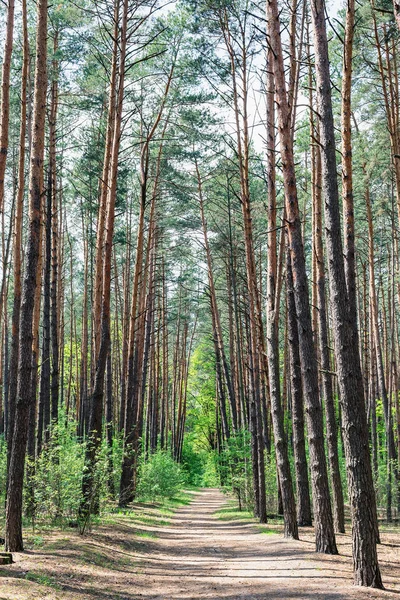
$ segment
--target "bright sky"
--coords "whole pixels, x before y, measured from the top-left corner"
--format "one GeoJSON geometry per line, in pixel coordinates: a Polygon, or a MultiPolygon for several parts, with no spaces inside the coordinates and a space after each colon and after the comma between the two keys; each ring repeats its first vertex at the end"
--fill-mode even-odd
{"type": "MultiPolygon", "coordinates": [[[[264,139],[265,135],[265,106],[265,99],[264,94],[260,93],[258,82],[254,81],[250,91],[248,106],[250,121],[253,125],[252,130],[252,141],[257,152],[263,153],[265,149],[264,139]]],[[[339,11],[345,6],[346,0],[326,0],[327,13],[330,19],[334,19],[339,11]]],[[[303,97],[299,91],[297,114],[298,118],[305,111],[309,101],[307,97],[303,97]]]]}

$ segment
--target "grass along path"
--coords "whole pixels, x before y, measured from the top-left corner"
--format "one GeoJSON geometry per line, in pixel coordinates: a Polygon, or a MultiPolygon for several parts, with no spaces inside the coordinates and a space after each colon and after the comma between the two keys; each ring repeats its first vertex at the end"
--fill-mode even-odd
{"type": "Polygon", "coordinates": [[[101,517],[85,535],[81,536],[76,529],[54,527],[44,523],[37,526],[34,531],[29,526],[24,529],[24,534],[26,552],[13,554],[15,564],[5,567],[0,566],[0,600],[52,600],[76,598],[84,599],[107,598],[123,599],[130,596],[121,595],[118,590],[119,585],[112,576],[121,573],[134,573],[138,566],[137,555],[147,551],[162,529],[171,524],[171,518],[178,508],[191,502],[193,492],[185,491],[175,498],[162,503],[136,503],[129,509],[109,513],[101,517]],[[108,593],[104,587],[98,588],[107,572],[110,576],[105,588],[116,583],[117,593],[108,593]]]}
{"type": "Polygon", "coordinates": [[[243,518],[218,490],[207,489],[191,493],[192,503],[182,506],[171,516],[172,507],[141,506],[126,514],[112,515],[83,538],[76,532],[55,532],[43,535],[43,546],[34,546],[27,553],[16,555],[16,565],[2,569],[3,578],[0,582],[0,600],[107,600],[170,600],[175,599],[194,600],[206,598],[221,600],[309,599],[334,600],[378,598],[400,598],[400,537],[398,533],[383,533],[383,543],[379,549],[386,592],[353,587],[349,535],[338,537],[340,556],[336,557],[315,554],[312,529],[301,530],[301,541],[296,542],[282,539],[280,524],[275,522],[259,528],[248,514],[243,518]]]}

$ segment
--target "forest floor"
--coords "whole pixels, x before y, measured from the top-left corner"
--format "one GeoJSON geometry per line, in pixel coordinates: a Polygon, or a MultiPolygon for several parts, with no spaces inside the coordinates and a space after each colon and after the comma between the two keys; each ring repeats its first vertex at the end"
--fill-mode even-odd
{"type": "Polygon", "coordinates": [[[231,503],[215,488],[191,492],[193,499],[191,503],[178,509],[171,517],[169,511],[149,505],[142,505],[123,515],[111,515],[84,537],[72,530],[36,533],[30,540],[30,548],[27,552],[14,555],[15,564],[0,568],[0,600],[170,600],[174,599],[191,600],[210,598],[217,600],[301,600],[378,599],[400,599],[400,530],[385,530],[378,550],[386,591],[352,587],[351,535],[338,535],[340,556],[317,555],[314,550],[312,528],[300,530],[300,542],[282,539],[281,525],[271,523],[262,527],[240,517],[231,503]]]}

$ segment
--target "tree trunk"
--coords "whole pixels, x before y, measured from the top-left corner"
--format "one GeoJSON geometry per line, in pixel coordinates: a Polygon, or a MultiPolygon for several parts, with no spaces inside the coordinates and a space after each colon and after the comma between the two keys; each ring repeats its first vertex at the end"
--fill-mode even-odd
{"type": "Polygon", "coordinates": [[[288,339],[289,345],[290,381],[292,408],[293,432],[293,439],[297,494],[297,521],[300,526],[308,526],[312,525],[311,505],[305,442],[304,425],[303,391],[302,386],[301,365],[299,349],[299,340],[293,284],[293,279],[290,255],[288,248],[287,255],[286,277],[287,283],[288,339]]]}
{"type": "MultiPolygon", "coordinates": [[[[51,189],[51,278],[50,292],[51,312],[50,328],[51,340],[51,417],[53,422],[57,423],[58,419],[59,385],[59,335],[58,302],[58,258],[59,254],[58,247],[59,240],[58,221],[58,203],[57,184],[56,161],[56,138],[57,132],[56,127],[58,103],[58,61],[54,59],[52,65],[53,73],[53,77],[51,89],[51,102],[50,125],[49,129],[50,137],[50,175],[52,180],[51,189]]],[[[55,31],[53,48],[54,56],[57,56],[58,46],[58,31],[55,31]]]]}
{"type": "MultiPolygon", "coordinates": [[[[82,311],[82,337],[81,350],[80,373],[80,382],[79,405],[77,406],[76,417],[78,421],[78,438],[83,439],[85,431],[86,414],[88,409],[87,405],[88,391],[88,303],[89,255],[88,245],[90,240],[86,239],[84,243],[84,277],[83,288],[82,311]]],[[[88,236],[88,232],[85,226],[83,208],[81,205],[82,217],[82,232],[84,238],[88,236]]]]}
{"type": "Polygon", "coordinates": [[[267,13],[269,32],[269,40],[274,56],[275,91],[278,104],[278,126],[279,130],[285,193],[286,221],[293,273],[295,303],[298,322],[300,354],[309,441],[315,531],[316,535],[316,551],[333,554],[337,553],[333,524],[324,446],[324,440],[322,410],[319,398],[317,363],[312,328],[308,286],[298,202],[293,151],[293,142],[290,127],[290,115],[285,82],[283,56],[280,35],[280,25],[276,0],[267,0],[267,13]]]}
{"type": "MultiPolygon", "coordinates": [[[[95,487],[95,470],[98,452],[101,444],[102,428],[104,387],[107,357],[110,347],[110,316],[112,249],[114,228],[115,207],[117,187],[118,161],[121,135],[122,113],[123,105],[128,15],[128,0],[124,0],[123,5],[119,44],[117,40],[113,51],[117,52],[117,46],[120,52],[118,89],[113,137],[108,178],[107,210],[105,224],[103,268],[103,289],[101,305],[101,334],[99,350],[96,359],[96,368],[89,421],[88,440],[85,459],[86,469],[82,482],[83,499],[81,509],[81,513],[86,517],[97,505],[97,497],[98,491],[95,487]]],[[[116,19],[116,28],[118,29],[118,19],[116,19]]],[[[97,232],[101,237],[104,232],[97,232]]]]}
{"type": "Polygon", "coordinates": [[[171,67],[158,113],[147,137],[142,144],[140,159],[140,208],[136,250],[135,266],[132,293],[127,364],[127,379],[125,407],[124,434],[125,449],[121,473],[119,502],[122,507],[130,502],[134,495],[135,467],[135,457],[133,453],[133,446],[138,442],[141,432],[139,428],[139,414],[142,409],[140,401],[140,381],[143,373],[139,372],[143,365],[143,350],[145,346],[145,323],[146,291],[150,251],[152,247],[154,216],[161,157],[165,132],[168,121],[167,117],[161,137],[157,165],[157,171],[151,204],[151,210],[146,260],[143,266],[145,212],[146,208],[149,162],[149,146],[156,132],[161,120],[173,77],[175,61],[171,67]]]}
{"type": "Polygon", "coordinates": [[[357,323],[356,277],[355,268],[355,242],[354,219],[352,152],[351,125],[351,95],[353,42],[355,22],[355,5],[354,0],[348,0],[346,4],[345,38],[344,44],[342,78],[341,105],[341,129],[342,151],[342,199],[343,203],[345,271],[350,318],[357,323]]]}
{"type": "Polygon", "coordinates": [[[357,322],[352,322],[349,308],[342,247],[335,149],[335,142],[325,14],[325,6],[323,0],[312,0],[311,4],[314,38],[317,84],[317,96],[320,119],[320,132],[322,148],[322,168],[325,203],[326,242],[328,255],[330,294],[338,378],[342,411],[343,427],[343,437],[346,455],[349,495],[353,524],[352,534],[353,546],[354,579],[356,584],[381,588],[382,584],[376,551],[377,529],[376,503],[371,470],[363,385],[356,331],[357,322]]]}
{"type": "MultiPolygon", "coordinates": [[[[315,245],[313,254],[316,261],[317,311],[321,369],[321,374],[326,421],[328,456],[332,488],[334,520],[336,531],[344,533],[345,529],[343,492],[339,466],[337,428],[332,380],[332,373],[328,335],[328,323],[326,311],[325,269],[322,234],[321,159],[318,130],[314,134],[315,142],[312,148],[312,179],[313,189],[314,239],[315,245]]],[[[349,286],[353,280],[351,273],[352,266],[352,251],[349,250],[348,268],[349,286]]],[[[349,238],[353,237],[349,231],[349,238]]],[[[354,316],[353,306],[351,311],[354,316]]],[[[313,116],[310,121],[314,122],[313,116]]]]}
{"type": "MultiPolygon", "coordinates": [[[[298,531],[296,517],[296,508],[288,452],[286,436],[284,428],[284,413],[281,400],[279,355],[279,334],[278,330],[279,318],[279,306],[276,302],[277,268],[277,239],[276,230],[277,226],[276,211],[275,133],[274,87],[273,66],[273,54],[270,49],[268,53],[267,82],[267,126],[268,146],[267,150],[268,186],[268,201],[269,205],[268,214],[268,265],[267,306],[268,310],[267,319],[267,350],[271,414],[274,436],[274,441],[285,526],[285,537],[291,537],[298,540],[298,531]]],[[[302,496],[298,498],[299,511],[303,512],[302,496]]],[[[308,520],[311,525],[311,510],[309,506],[308,520]]]]}
{"type": "Polygon", "coordinates": [[[8,0],[5,33],[5,38],[3,59],[2,68],[1,93],[0,114],[0,212],[3,212],[4,200],[4,183],[7,157],[9,142],[9,116],[10,94],[10,82],[11,62],[13,46],[14,16],[15,0],[8,0]]]}
{"type": "Polygon", "coordinates": [[[23,550],[22,529],[22,496],[26,448],[28,431],[30,405],[34,400],[31,394],[32,366],[33,318],[40,239],[41,219],[42,176],[45,132],[45,122],[47,75],[46,65],[47,53],[47,0],[39,0],[37,7],[37,26],[36,59],[32,132],[32,147],[30,165],[29,204],[29,225],[25,272],[21,305],[19,348],[18,381],[15,421],[9,476],[9,485],[7,493],[6,520],[6,551],[14,552],[23,550]]]}
{"type": "Polygon", "coordinates": [[[397,25],[400,31],[400,0],[393,0],[394,14],[396,21],[397,25]]]}
{"type": "MultiPolygon", "coordinates": [[[[374,232],[369,183],[365,166],[364,167],[364,174],[366,178],[365,185],[365,198],[368,228],[368,252],[369,272],[371,315],[371,323],[373,330],[377,377],[379,389],[383,407],[388,455],[387,459],[388,465],[397,458],[396,453],[396,448],[392,423],[390,404],[391,395],[388,393],[385,375],[381,337],[379,329],[379,319],[378,302],[375,279],[375,263],[374,240],[374,232]]],[[[391,494],[391,485],[389,480],[388,485],[389,499],[391,494]]],[[[398,473],[397,468],[395,469],[396,481],[398,478],[398,473]]],[[[389,516],[391,511],[387,511],[389,516]]]]}
{"type": "Polygon", "coordinates": [[[39,413],[37,441],[38,441],[38,451],[41,451],[43,436],[44,434],[46,443],[48,442],[50,433],[51,412],[50,397],[51,370],[50,355],[50,292],[51,270],[51,222],[52,200],[52,185],[51,166],[49,166],[48,181],[46,193],[47,197],[45,223],[45,256],[44,267],[43,290],[43,314],[42,325],[43,331],[40,378],[39,413]]]}
{"type": "Polygon", "coordinates": [[[22,0],[22,7],[23,59],[21,81],[21,102],[19,148],[18,179],[15,218],[13,254],[13,278],[14,290],[12,320],[11,352],[9,368],[10,376],[7,408],[8,412],[6,433],[8,449],[7,464],[9,468],[11,458],[12,440],[14,429],[15,412],[18,378],[19,345],[20,312],[22,288],[22,278],[21,274],[22,266],[22,235],[25,177],[25,160],[27,117],[27,88],[29,69],[29,47],[26,0],[22,0]]]}

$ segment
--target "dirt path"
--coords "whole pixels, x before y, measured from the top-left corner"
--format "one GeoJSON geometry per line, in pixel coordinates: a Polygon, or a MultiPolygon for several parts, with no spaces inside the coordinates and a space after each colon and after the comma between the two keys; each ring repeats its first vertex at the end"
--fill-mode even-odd
{"type": "Polygon", "coordinates": [[[400,598],[400,545],[398,539],[387,537],[380,549],[382,570],[387,591],[365,590],[351,586],[352,576],[349,536],[339,536],[340,557],[316,555],[313,551],[312,531],[301,532],[302,542],[285,541],[279,534],[262,534],[253,523],[220,520],[213,514],[227,503],[224,497],[218,490],[208,489],[195,494],[194,501],[189,505],[178,510],[168,526],[147,526],[143,534],[149,537],[141,542],[133,541],[133,529],[125,522],[119,526],[101,528],[91,536],[85,546],[77,535],[67,540],[55,540],[48,550],[18,555],[17,562],[0,581],[0,600],[95,600],[141,600],[194,600],[206,598],[229,600],[318,599],[330,600],[380,598],[400,598]],[[27,582],[23,575],[35,568],[42,574],[42,581],[27,582]],[[88,553],[88,547],[92,553],[82,560],[82,554],[88,553]]]}

